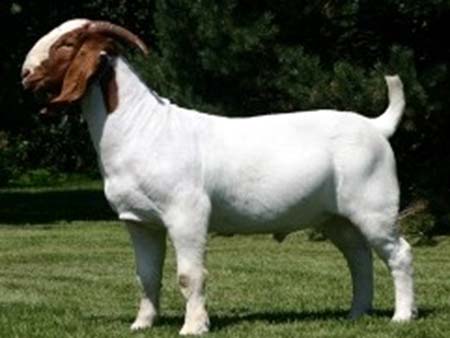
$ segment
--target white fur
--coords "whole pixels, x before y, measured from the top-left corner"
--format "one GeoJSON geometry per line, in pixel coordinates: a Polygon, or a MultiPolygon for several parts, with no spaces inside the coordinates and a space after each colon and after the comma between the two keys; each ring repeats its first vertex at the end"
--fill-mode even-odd
{"type": "Polygon", "coordinates": [[[373,294],[372,247],[390,268],[395,286],[396,305],[393,321],[411,320],[415,312],[410,246],[399,235],[395,225],[399,202],[399,195],[394,156],[387,139],[393,133],[400,118],[404,103],[401,83],[398,77],[388,78],[390,104],[386,112],[377,119],[369,119],[355,113],[324,110],[233,119],[214,116],[178,107],[149,90],[122,58],[117,58],[115,68],[119,92],[119,106],[112,114],[106,112],[100,86],[95,81],[82,101],[82,110],[88,124],[92,140],[98,154],[108,200],[121,219],[126,222],[135,248],[137,273],[145,291],[133,329],[151,326],[157,313],[166,233],[170,236],[176,252],[178,276],[182,293],[186,299],[186,316],[180,334],[200,334],[208,331],[209,321],[205,306],[204,285],[204,257],[208,231],[226,234],[241,233],[267,233],[286,234],[310,226],[321,227],[346,258],[352,275],[353,293],[351,317],[356,318],[371,309],[373,294]]]}
{"type": "Polygon", "coordinates": [[[377,118],[372,120],[372,124],[386,137],[392,136],[395,132],[402,116],[403,110],[405,105],[405,101],[404,96],[402,83],[397,76],[389,76],[385,78],[389,88],[389,106],[386,112],[377,118]]]}
{"type": "MultiPolygon", "coordinates": [[[[83,109],[100,162],[104,177],[106,196],[122,220],[140,225],[142,233],[167,230],[176,250],[179,276],[186,281],[181,287],[187,301],[185,323],[180,334],[198,334],[208,331],[208,317],[205,309],[203,289],[204,280],[203,267],[207,232],[230,233],[287,233],[309,226],[320,226],[346,257],[352,274],[353,286],[352,319],[372,309],[373,290],[371,247],[383,258],[392,271],[396,292],[396,310],[393,320],[410,320],[415,313],[410,248],[399,236],[395,224],[398,208],[399,196],[394,157],[386,137],[392,134],[403,108],[403,96],[401,82],[397,77],[387,78],[392,103],[380,118],[369,119],[350,112],[322,111],[273,115],[252,118],[234,119],[213,116],[181,108],[159,97],[145,86],[120,57],[115,68],[119,87],[119,108],[111,114],[106,114],[99,86],[93,85],[83,102],[83,109]]],[[[136,251],[137,261],[150,254],[151,247],[141,246],[136,251]]],[[[159,285],[159,279],[150,279],[148,284],[159,285]]],[[[159,269],[159,265],[147,264],[147,269],[159,269]]],[[[139,312],[137,322],[145,310],[146,305],[139,312]]]]}

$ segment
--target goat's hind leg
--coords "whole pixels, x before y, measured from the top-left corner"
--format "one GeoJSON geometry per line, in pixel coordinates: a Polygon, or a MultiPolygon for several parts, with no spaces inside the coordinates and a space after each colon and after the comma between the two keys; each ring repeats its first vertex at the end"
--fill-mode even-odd
{"type": "Polygon", "coordinates": [[[378,254],[389,268],[393,279],[395,292],[395,311],[392,320],[397,322],[402,321],[408,321],[415,318],[417,315],[417,309],[415,304],[414,295],[413,273],[411,248],[407,241],[401,237],[396,237],[393,239],[388,241],[375,243],[374,248],[378,254]]]}
{"type": "Polygon", "coordinates": [[[389,269],[393,279],[395,294],[395,312],[392,321],[408,321],[415,318],[417,314],[414,297],[414,291],[412,259],[411,247],[405,239],[399,235],[398,230],[396,226],[394,217],[386,217],[384,213],[366,213],[357,226],[365,236],[369,243],[378,255],[385,263],[389,269]]]}
{"type": "Polygon", "coordinates": [[[351,310],[349,316],[350,319],[355,319],[368,312],[372,309],[373,293],[373,269],[372,252],[365,239],[352,223],[344,218],[336,217],[322,226],[322,230],[325,235],[341,252],[345,258],[351,274],[353,290],[353,294],[351,310]]]}
{"type": "Polygon", "coordinates": [[[131,327],[132,330],[137,330],[147,328],[152,326],[157,316],[159,309],[159,296],[161,285],[162,271],[165,254],[166,242],[166,229],[154,230],[147,228],[144,224],[132,223],[131,222],[126,224],[131,238],[135,253],[137,278],[141,285],[143,290],[143,294],[140,303],[139,311],[135,320],[131,327]]]}
{"type": "Polygon", "coordinates": [[[398,237],[393,248],[386,250],[389,252],[385,256],[386,248],[382,248],[381,255],[385,255],[384,259],[389,268],[394,279],[396,305],[394,315],[392,319],[394,321],[408,321],[417,317],[418,311],[415,304],[414,296],[413,273],[412,261],[413,259],[410,244],[402,237],[398,237]]]}

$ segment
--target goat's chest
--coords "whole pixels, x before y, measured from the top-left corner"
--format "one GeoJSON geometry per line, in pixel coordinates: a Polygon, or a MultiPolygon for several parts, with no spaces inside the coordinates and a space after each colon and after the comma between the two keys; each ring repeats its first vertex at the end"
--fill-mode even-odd
{"type": "Polygon", "coordinates": [[[164,160],[150,152],[137,156],[140,153],[136,151],[129,156],[116,156],[113,161],[107,161],[103,162],[104,187],[106,197],[111,206],[118,215],[120,220],[150,223],[160,223],[164,213],[173,198],[173,195],[177,185],[186,181],[191,181],[191,170],[185,170],[176,163],[164,160]]]}
{"type": "Polygon", "coordinates": [[[161,223],[160,220],[161,214],[158,199],[161,200],[161,196],[156,196],[157,193],[148,188],[143,188],[142,184],[128,175],[118,176],[105,178],[104,183],[104,189],[105,195],[112,209],[117,213],[120,220],[150,223],[161,223]]]}
{"type": "Polygon", "coordinates": [[[119,219],[126,221],[131,221],[151,223],[159,222],[160,216],[160,203],[165,200],[164,191],[160,186],[158,177],[159,173],[155,164],[157,163],[152,152],[147,148],[140,146],[136,146],[132,143],[115,143],[111,141],[110,128],[106,128],[104,139],[101,144],[99,160],[104,182],[104,189],[105,195],[111,207],[118,215],[119,219]]]}

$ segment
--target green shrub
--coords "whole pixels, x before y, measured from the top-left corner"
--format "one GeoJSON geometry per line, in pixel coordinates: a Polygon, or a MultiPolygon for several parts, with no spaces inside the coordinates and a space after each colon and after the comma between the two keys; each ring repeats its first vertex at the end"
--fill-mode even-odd
{"type": "Polygon", "coordinates": [[[14,157],[15,151],[15,147],[11,146],[10,136],[5,132],[0,132],[0,187],[7,185],[10,180],[14,177],[17,172],[16,162],[14,157]]]}
{"type": "Polygon", "coordinates": [[[428,211],[423,211],[410,216],[405,219],[401,221],[401,226],[403,231],[408,237],[412,238],[413,245],[425,245],[434,244],[433,237],[435,233],[435,229],[437,221],[435,216],[428,211]]]}

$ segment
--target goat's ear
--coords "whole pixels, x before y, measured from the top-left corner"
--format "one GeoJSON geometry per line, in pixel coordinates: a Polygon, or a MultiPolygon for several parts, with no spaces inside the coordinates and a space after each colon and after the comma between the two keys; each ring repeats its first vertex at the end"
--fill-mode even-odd
{"type": "Polygon", "coordinates": [[[105,44],[100,42],[96,39],[87,39],[79,50],[69,66],[64,77],[60,94],[49,102],[51,106],[62,106],[76,102],[84,95],[89,84],[89,81],[96,72],[101,63],[102,53],[105,47],[105,44]]]}

